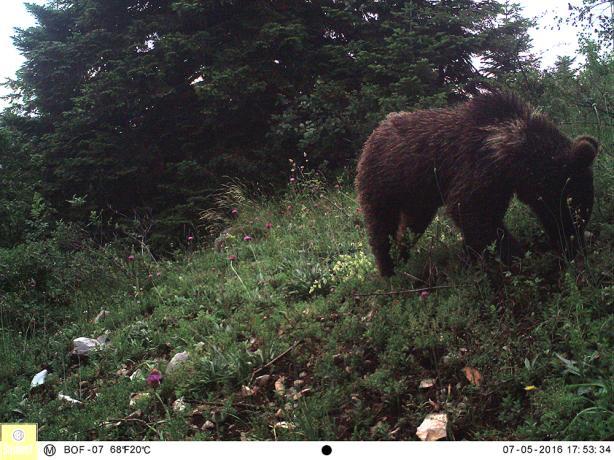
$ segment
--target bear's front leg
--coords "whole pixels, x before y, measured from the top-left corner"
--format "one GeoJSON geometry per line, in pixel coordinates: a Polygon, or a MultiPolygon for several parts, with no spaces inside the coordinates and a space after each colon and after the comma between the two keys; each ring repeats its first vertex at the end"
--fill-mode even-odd
{"type": "Polygon", "coordinates": [[[514,238],[506,227],[502,223],[498,226],[496,243],[497,253],[503,263],[509,266],[512,264],[514,258],[522,258],[524,255],[524,251],[521,244],[514,238]]]}
{"type": "Polygon", "coordinates": [[[470,258],[474,260],[482,256],[485,249],[494,243],[496,252],[502,263],[506,265],[511,265],[514,257],[522,257],[523,253],[522,246],[510,233],[502,223],[495,225],[487,225],[482,223],[469,226],[460,227],[464,238],[464,244],[470,258]]]}

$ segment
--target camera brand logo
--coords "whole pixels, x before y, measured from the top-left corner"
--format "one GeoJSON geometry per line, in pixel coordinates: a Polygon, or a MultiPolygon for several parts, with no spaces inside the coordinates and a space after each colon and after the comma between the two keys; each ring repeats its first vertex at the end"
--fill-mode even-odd
{"type": "Polygon", "coordinates": [[[2,424],[0,427],[0,460],[37,460],[38,456],[37,443],[37,424],[2,424]]]}

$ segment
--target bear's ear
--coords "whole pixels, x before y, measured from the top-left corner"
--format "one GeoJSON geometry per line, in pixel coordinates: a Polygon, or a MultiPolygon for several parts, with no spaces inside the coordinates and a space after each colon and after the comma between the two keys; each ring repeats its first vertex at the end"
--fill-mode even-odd
{"type": "Polygon", "coordinates": [[[571,164],[575,167],[573,168],[581,169],[589,167],[593,162],[598,152],[599,145],[597,140],[589,136],[580,136],[574,140],[571,150],[571,164]]]}

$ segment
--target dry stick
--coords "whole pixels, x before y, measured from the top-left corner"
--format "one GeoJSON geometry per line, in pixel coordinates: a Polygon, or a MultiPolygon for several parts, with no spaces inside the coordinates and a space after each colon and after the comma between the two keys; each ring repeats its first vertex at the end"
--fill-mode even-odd
{"type": "Polygon", "coordinates": [[[411,274],[406,272],[402,272],[402,274],[412,279],[425,284],[429,284],[428,283],[421,279],[411,274]]]}
{"type": "Polygon", "coordinates": [[[300,340],[299,340],[296,342],[290,347],[285,351],[264,365],[253,372],[250,378],[249,382],[251,382],[258,373],[269,367],[281,359],[286,355],[292,351],[300,344],[304,341],[300,340]]]}
{"type": "Polygon", "coordinates": [[[392,295],[410,293],[414,293],[432,290],[439,289],[452,288],[455,286],[433,286],[433,287],[414,289],[394,291],[384,292],[379,292],[363,294],[354,294],[354,297],[362,297],[379,296],[392,295]]]}
{"type": "Polygon", "coordinates": [[[263,407],[255,404],[251,404],[240,401],[210,401],[188,400],[185,401],[191,404],[197,404],[200,406],[214,406],[218,407],[231,406],[242,407],[248,409],[257,409],[263,407]]]}

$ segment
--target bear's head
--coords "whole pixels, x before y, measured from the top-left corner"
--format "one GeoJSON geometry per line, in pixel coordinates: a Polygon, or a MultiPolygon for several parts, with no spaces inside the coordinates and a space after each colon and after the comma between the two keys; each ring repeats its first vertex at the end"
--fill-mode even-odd
{"type": "MultiPolygon", "coordinates": [[[[577,252],[584,244],[584,232],[592,211],[594,198],[592,165],[599,149],[599,144],[595,139],[589,136],[580,136],[573,141],[565,143],[562,150],[553,155],[547,155],[547,162],[539,171],[540,177],[535,177],[531,184],[525,184],[519,194],[519,198],[526,203],[534,210],[541,222],[553,245],[560,250],[569,258],[574,258],[577,252]]],[[[557,147],[562,148],[560,143],[557,147]]]]}

